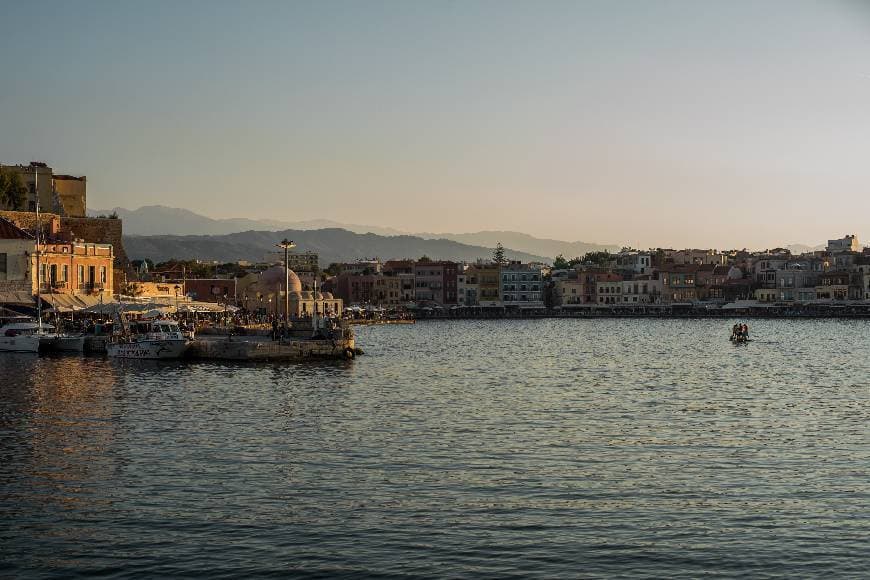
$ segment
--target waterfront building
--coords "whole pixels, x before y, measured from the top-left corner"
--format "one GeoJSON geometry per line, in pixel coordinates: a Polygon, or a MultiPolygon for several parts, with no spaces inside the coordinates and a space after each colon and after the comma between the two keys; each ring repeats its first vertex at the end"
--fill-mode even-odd
{"type": "Polygon", "coordinates": [[[457,304],[457,279],[459,266],[456,262],[446,261],[430,261],[425,260],[414,263],[415,299],[418,303],[427,301],[442,305],[448,305],[457,304]]]}
{"type": "Polygon", "coordinates": [[[607,305],[614,304],[618,304],[622,303],[622,281],[615,280],[611,281],[600,281],[596,283],[596,292],[598,303],[607,305]]]}
{"type": "Polygon", "coordinates": [[[501,293],[500,265],[492,263],[480,263],[470,266],[465,275],[475,277],[477,281],[477,297],[478,305],[484,307],[500,307],[503,305],[501,293]]]}
{"type": "Polygon", "coordinates": [[[553,283],[555,302],[558,306],[577,305],[583,303],[583,283],[578,272],[574,270],[566,271],[566,274],[560,274],[553,283]]]}
{"type": "Polygon", "coordinates": [[[517,262],[511,262],[500,267],[501,286],[501,296],[504,307],[517,306],[523,308],[544,308],[542,289],[542,273],[541,268],[517,262]]]}
{"type": "Polygon", "coordinates": [[[816,288],[816,300],[833,300],[837,301],[849,299],[851,276],[848,271],[832,271],[824,273],[819,276],[819,283],[816,288]]]}
{"type": "Polygon", "coordinates": [[[696,279],[699,266],[695,264],[674,264],[662,266],[658,273],[662,288],[662,298],[664,303],[679,303],[694,302],[698,300],[698,294],[696,286],[696,279]]]}
{"type": "Polygon", "coordinates": [[[774,286],[778,293],[777,300],[788,302],[802,302],[815,300],[816,296],[815,288],[819,280],[819,273],[813,270],[809,261],[805,260],[794,260],[785,264],[783,268],[775,272],[775,281],[774,286]]]}
{"type": "Polygon", "coordinates": [[[789,256],[782,256],[762,255],[754,264],[754,277],[757,284],[763,288],[776,288],[776,273],[784,268],[789,262],[789,256]]]}
{"type": "MultiPolygon", "coordinates": [[[[273,266],[265,271],[255,274],[255,282],[239,281],[238,295],[239,305],[249,311],[262,315],[284,316],[285,295],[284,290],[286,270],[282,264],[273,266]]],[[[308,318],[315,312],[319,315],[340,316],[343,311],[344,303],[342,299],[335,297],[329,292],[315,292],[303,289],[302,282],[296,273],[290,270],[288,275],[289,279],[289,318],[308,318]]]]}
{"type": "Polygon", "coordinates": [[[20,228],[7,220],[0,218],[0,303],[12,304],[24,302],[29,295],[31,304],[38,292],[43,300],[61,309],[84,308],[112,298],[114,255],[112,245],[64,239],[59,229],[59,220],[52,220],[47,224],[46,239],[37,245],[34,235],[20,228]]]}
{"type": "Polygon", "coordinates": [[[399,286],[400,298],[403,303],[413,302],[415,298],[414,277],[414,261],[410,260],[389,260],[383,264],[383,274],[387,276],[393,276],[399,280],[399,286]]]}
{"type": "Polygon", "coordinates": [[[457,276],[457,303],[461,306],[479,306],[478,291],[479,293],[478,273],[475,268],[464,265],[462,265],[457,276]]]}
{"type": "Polygon", "coordinates": [[[624,305],[647,304],[659,302],[661,295],[661,282],[651,276],[645,276],[643,277],[637,277],[631,280],[625,280],[621,282],[621,290],[622,302],[624,305]]]}

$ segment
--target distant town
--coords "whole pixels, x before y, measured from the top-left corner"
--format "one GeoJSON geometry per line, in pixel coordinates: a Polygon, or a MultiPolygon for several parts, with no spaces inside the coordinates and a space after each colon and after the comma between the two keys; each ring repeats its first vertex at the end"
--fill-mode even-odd
{"type": "Polygon", "coordinates": [[[38,300],[58,311],[86,311],[122,298],[168,305],[190,303],[232,308],[262,316],[303,317],[315,312],[357,316],[410,316],[417,317],[599,314],[726,313],[835,314],[844,310],[865,315],[870,307],[870,249],[861,246],[855,234],[829,240],[824,250],[795,254],[783,247],[763,251],[659,248],[645,250],[624,248],[616,252],[590,252],[578,257],[554,256],[551,263],[524,263],[506,258],[505,247],[495,247],[490,256],[471,262],[404,256],[372,257],[351,262],[320,264],[318,253],[297,247],[286,256],[290,272],[285,274],[283,253],[265,261],[254,255],[251,260],[220,264],[197,260],[129,260],[122,239],[123,222],[115,216],[87,217],[86,177],[55,173],[46,163],[34,162],[24,165],[0,165],[0,306],[9,309],[32,309],[38,300]],[[37,223],[37,204],[43,211],[37,223]]]}

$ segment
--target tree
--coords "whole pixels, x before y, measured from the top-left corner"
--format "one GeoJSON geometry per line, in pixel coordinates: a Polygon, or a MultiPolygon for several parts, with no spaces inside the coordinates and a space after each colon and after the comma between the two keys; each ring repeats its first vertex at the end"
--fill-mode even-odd
{"type": "Polygon", "coordinates": [[[6,207],[12,210],[19,210],[24,208],[26,189],[18,173],[13,171],[0,169],[0,202],[6,207]]]}
{"type": "Polygon", "coordinates": [[[500,265],[508,263],[505,255],[505,250],[501,242],[498,242],[492,254],[493,258],[493,262],[500,265]]]}
{"type": "Polygon", "coordinates": [[[583,263],[593,264],[600,266],[607,266],[613,260],[613,256],[608,251],[588,252],[583,257],[583,263]]]}
{"type": "Polygon", "coordinates": [[[570,266],[568,260],[566,260],[562,254],[555,257],[553,264],[553,269],[558,270],[568,269],[570,266]]]}

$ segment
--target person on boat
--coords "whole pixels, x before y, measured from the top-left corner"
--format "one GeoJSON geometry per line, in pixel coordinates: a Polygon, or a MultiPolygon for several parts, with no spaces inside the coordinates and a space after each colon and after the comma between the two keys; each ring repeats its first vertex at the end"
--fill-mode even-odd
{"type": "Polygon", "coordinates": [[[749,329],[748,325],[744,323],[741,327],[741,335],[743,340],[748,340],[749,338],[749,329]]]}
{"type": "Polygon", "coordinates": [[[733,326],[732,330],[732,334],[730,339],[733,341],[738,339],[740,332],[740,328],[741,328],[739,323],[737,323],[733,326]]]}

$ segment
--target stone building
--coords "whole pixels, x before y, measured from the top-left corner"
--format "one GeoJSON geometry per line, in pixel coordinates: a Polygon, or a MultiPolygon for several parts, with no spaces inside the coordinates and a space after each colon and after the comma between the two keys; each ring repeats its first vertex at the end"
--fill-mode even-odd
{"type": "MultiPolygon", "coordinates": [[[[236,291],[239,306],[251,312],[267,315],[283,316],[285,312],[285,269],[283,265],[276,265],[260,273],[247,276],[238,280],[236,291]]],[[[289,270],[289,318],[308,318],[315,312],[319,315],[340,316],[343,310],[343,301],[328,292],[314,292],[310,290],[304,290],[302,283],[296,273],[289,270]]]]}
{"type": "MultiPolygon", "coordinates": [[[[32,212],[36,210],[36,204],[37,198],[42,211],[53,213],[69,217],[86,217],[86,177],[82,176],[60,175],[55,175],[51,167],[42,162],[32,162],[26,165],[4,165],[0,164],[0,168],[18,174],[26,190],[26,195],[24,207],[18,209],[32,212]]],[[[17,208],[0,207],[5,210],[12,210],[17,208]]]]}
{"type": "Polygon", "coordinates": [[[77,239],[64,239],[57,229],[58,220],[51,221],[45,240],[37,245],[35,236],[0,217],[0,295],[0,302],[12,303],[22,297],[17,293],[25,292],[31,296],[40,295],[43,300],[62,309],[83,308],[112,299],[114,253],[111,245],[87,242],[77,239]]]}

